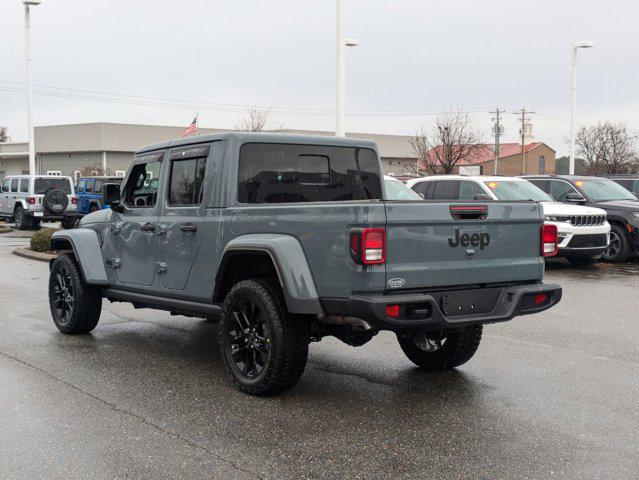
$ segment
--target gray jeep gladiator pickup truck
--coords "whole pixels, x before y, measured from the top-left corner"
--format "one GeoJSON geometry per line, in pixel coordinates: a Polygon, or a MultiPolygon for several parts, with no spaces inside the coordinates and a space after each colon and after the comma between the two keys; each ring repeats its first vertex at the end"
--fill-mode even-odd
{"type": "Polygon", "coordinates": [[[540,204],[529,201],[454,201],[394,200],[384,183],[376,145],[369,141],[341,138],[255,133],[217,133],[152,145],[137,152],[121,187],[111,183],[102,187],[109,208],[86,215],[75,230],[55,232],[51,248],[62,252],[50,265],[49,297],[53,321],[62,333],[77,334],[93,331],[99,320],[103,297],[113,302],[128,302],[137,308],[161,309],[180,315],[219,319],[219,353],[237,388],[252,395],[276,394],[296,384],[305,369],[309,342],[331,335],[353,346],[361,346],[382,330],[394,331],[406,356],[421,368],[447,370],[468,362],[479,346],[483,324],[509,320],[515,316],[543,311],[560,302],[562,287],[542,283],[545,256],[557,253],[557,227],[544,224],[540,204]]]}

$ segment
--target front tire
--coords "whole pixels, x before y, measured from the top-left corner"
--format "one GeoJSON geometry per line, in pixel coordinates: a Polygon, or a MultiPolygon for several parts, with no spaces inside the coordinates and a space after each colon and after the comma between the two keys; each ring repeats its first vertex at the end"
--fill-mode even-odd
{"type": "Polygon", "coordinates": [[[55,325],[64,334],[84,334],[93,330],[98,323],[101,312],[102,301],[100,288],[95,286],[86,284],[74,258],[68,254],[61,254],[53,262],[50,273],[49,286],[49,300],[52,317],[55,325]]]}
{"type": "Polygon", "coordinates": [[[296,384],[304,371],[308,354],[309,333],[307,320],[303,317],[291,314],[287,311],[279,284],[267,280],[253,279],[238,282],[230,291],[225,299],[219,325],[219,348],[225,366],[235,385],[239,390],[252,395],[271,395],[283,392],[296,384]]]}
{"type": "Polygon", "coordinates": [[[482,325],[473,325],[454,331],[435,333],[420,333],[398,334],[398,341],[405,355],[415,364],[419,367],[428,370],[439,370],[443,371],[455,368],[469,361],[477,351],[480,343],[483,329],[482,325]]]}
{"type": "Polygon", "coordinates": [[[629,239],[627,233],[623,227],[613,223],[611,226],[609,249],[604,253],[603,257],[607,262],[618,263],[624,262],[629,258],[631,250],[630,240],[629,239]]]}

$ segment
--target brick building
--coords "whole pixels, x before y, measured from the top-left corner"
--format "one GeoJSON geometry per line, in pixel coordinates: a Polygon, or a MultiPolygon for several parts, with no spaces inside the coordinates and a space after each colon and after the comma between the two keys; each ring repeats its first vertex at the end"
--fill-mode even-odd
{"type": "MultiPolygon", "coordinates": [[[[554,174],[556,169],[555,151],[543,142],[533,142],[525,145],[525,169],[522,173],[522,166],[521,143],[506,143],[500,144],[500,154],[497,175],[512,176],[524,174],[537,174],[541,173],[554,174]]],[[[455,166],[453,173],[458,174],[461,170],[476,174],[492,175],[495,173],[494,168],[495,157],[493,144],[484,144],[475,152],[473,156],[466,158],[455,166]]],[[[423,162],[419,168],[425,170],[423,162]]]]}

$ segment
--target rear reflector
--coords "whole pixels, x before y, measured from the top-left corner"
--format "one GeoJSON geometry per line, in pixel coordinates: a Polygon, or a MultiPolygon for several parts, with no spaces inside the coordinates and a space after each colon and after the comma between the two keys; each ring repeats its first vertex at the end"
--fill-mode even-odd
{"type": "Polygon", "coordinates": [[[548,300],[548,294],[546,293],[537,293],[534,298],[534,302],[536,305],[540,305],[544,303],[548,300]]]}
{"type": "Polygon", "coordinates": [[[77,203],[77,197],[73,196],[72,198],[71,196],[71,203],[74,205],[78,204],[77,203]]]}
{"type": "Polygon", "coordinates": [[[541,231],[541,255],[544,257],[555,256],[558,252],[558,233],[557,226],[553,224],[543,224],[541,231]]]}
{"type": "Polygon", "coordinates": [[[400,313],[400,306],[398,305],[386,305],[385,310],[385,312],[388,317],[395,318],[399,317],[400,313]]]}

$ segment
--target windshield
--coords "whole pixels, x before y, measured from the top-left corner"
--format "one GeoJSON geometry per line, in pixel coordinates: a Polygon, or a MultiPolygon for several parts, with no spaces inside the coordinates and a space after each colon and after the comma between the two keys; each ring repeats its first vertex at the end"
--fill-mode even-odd
{"type": "Polygon", "coordinates": [[[386,200],[422,200],[422,197],[418,194],[405,185],[400,181],[393,179],[385,178],[384,180],[386,191],[386,200]]]}
{"type": "Polygon", "coordinates": [[[551,197],[536,186],[529,182],[524,180],[500,180],[498,181],[488,181],[484,182],[499,200],[529,200],[541,202],[542,201],[549,202],[553,201],[551,197]]]}
{"type": "Polygon", "coordinates": [[[598,178],[596,179],[592,179],[573,181],[574,185],[581,189],[591,201],[635,200],[637,200],[636,196],[615,182],[607,179],[598,178]]]}
{"type": "Polygon", "coordinates": [[[59,189],[68,195],[72,194],[71,193],[71,185],[69,179],[63,177],[59,178],[36,178],[34,185],[34,194],[38,195],[41,194],[45,194],[48,190],[55,189],[59,189]]]}

